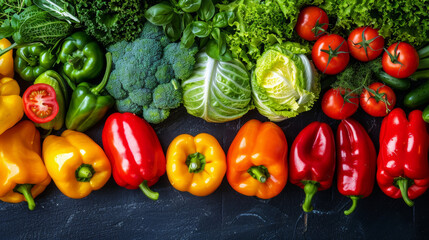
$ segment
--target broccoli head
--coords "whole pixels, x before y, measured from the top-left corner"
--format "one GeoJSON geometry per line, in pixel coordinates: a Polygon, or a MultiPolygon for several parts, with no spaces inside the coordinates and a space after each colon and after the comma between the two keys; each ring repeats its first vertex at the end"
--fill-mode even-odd
{"type": "Polygon", "coordinates": [[[150,123],[160,123],[168,117],[171,109],[179,107],[182,101],[182,91],[180,86],[179,79],[184,80],[191,75],[196,61],[195,56],[197,52],[197,47],[193,47],[189,49],[181,47],[179,43],[171,43],[165,35],[162,28],[147,22],[144,26],[140,37],[131,42],[122,41],[111,45],[108,49],[113,54],[113,69],[111,73],[105,89],[117,100],[116,107],[119,112],[129,112],[141,115],[150,123]]]}
{"type": "Polygon", "coordinates": [[[178,82],[174,79],[169,83],[161,84],[157,86],[154,90],[153,95],[153,102],[155,107],[162,109],[173,109],[179,107],[182,101],[182,93],[181,88],[178,82]]]}
{"type": "Polygon", "coordinates": [[[148,106],[144,106],[143,111],[143,118],[147,121],[151,123],[156,124],[160,123],[166,119],[167,119],[170,113],[170,110],[166,109],[159,109],[152,104],[148,106]]]}

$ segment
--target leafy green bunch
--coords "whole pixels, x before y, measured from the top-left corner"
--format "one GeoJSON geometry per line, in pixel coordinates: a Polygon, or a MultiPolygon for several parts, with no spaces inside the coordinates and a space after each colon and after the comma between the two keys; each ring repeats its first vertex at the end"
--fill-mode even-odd
{"type": "Polygon", "coordinates": [[[227,61],[232,59],[231,55],[227,48],[226,39],[226,35],[221,29],[226,27],[233,22],[234,16],[233,12],[216,13],[216,9],[212,0],[179,0],[178,2],[174,0],[170,0],[170,2],[162,2],[151,7],[146,11],[145,16],[149,22],[158,26],[162,26],[166,35],[172,41],[176,41],[180,39],[183,46],[190,48],[195,42],[197,37],[200,39],[200,48],[206,47],[208,55],[214,59],[227,61]]]}

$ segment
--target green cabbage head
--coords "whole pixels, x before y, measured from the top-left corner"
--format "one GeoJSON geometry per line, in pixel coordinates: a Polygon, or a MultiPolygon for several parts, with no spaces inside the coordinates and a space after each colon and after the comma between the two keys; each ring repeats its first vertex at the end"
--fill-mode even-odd
{"type": "Polygon", "coordinates": [[[305,55],[310,50],[297,43],[288,42],[275,45],[267,50],[263,54],[257,61],[256,68],[253,72],[251,82],[253,95],[253,100],[256,107],[261,114],[276,122],[297,116],[299,113],[310,110],[320,94],[320,86],[319,77],[313,65],[305,55]]]}
{"type": "Polygon", "coordinates": [[[233,120],[239,118],[245,114],[252,108],[251,103],[251,94],[250,75],[245,66],[239,60],[234,60],[229,62],[219,61],[209,57],[204,51],[197,55],[197,61],[192,74],[190,78],[182,82],[183,94],[183,101],[188,113],[194,116],[202,118],[208,122],[224,122],[233,120]]]}

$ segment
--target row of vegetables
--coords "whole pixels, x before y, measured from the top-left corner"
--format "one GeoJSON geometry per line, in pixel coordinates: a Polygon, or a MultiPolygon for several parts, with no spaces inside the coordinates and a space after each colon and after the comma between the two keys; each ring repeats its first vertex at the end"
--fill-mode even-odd
{"type": "MultiPolygon", "coordinates": [[[[353,200],[353,206],[344,213],[351,214],[358,200],[371,194],[376,176],[379,187],[390,197],[403,199],[409,205],[429,188],[429,138],[425,121],[429,121],[429,109],[412,111],[407,118],[403,110],[395,108],[396,100],[394,90],[409,90],[412,81],[427,81],[405,96],[404,105],[411,109],[429,104],[429,45],[416,51],[411,42],[423,47],[428,38],[411,36],[407,30],[422,29],[422,36],[428,32],[416,19],[395,8],[371,10],[383,16],[350,31],[350,17],[341,1],[331,0],[314,3],[338,18],[335,26],[329,25],[330,16],[322,9],[305,0],[288,3],[281,1],[237,0],[232,2],[212,0],[185,0],[165,2],[136,0],[114,5],[113,1],[15,0],[19,5],[6,11],[0,6],[0,133],[1,178],[5,181],[0,191],[0,200],[11,202],[27,201],[30,209],[34,209],[34,197],[41,193],[52,179],[60,190],[68,197],[81,198],[102,187],[112,175],[119,186],[131,189],[140,188],[150,199],[157,200],[158,194],[150,189],[166,171],[173,188],[199,196],[209,195],[218,188],[225,174],[230,185],[241,194],[267,199],[279,195],[288,181],[303,188],[306,196],[302,209],[307,212],[312,211],[311,200],[317,191],[330,188],[336,171],[338,191],[353,200]],[[214,137],[204,133],[195,136],[181,135],[175,138],[164,155],[156,134],[150,124],[157,124],[167,119],[171,111],[183,104],[189,114],[211,122],[225,122],[240,118],[254,107],[271,121],[279,122],[310,110],[318,99],[323,84],[332,85],[322,98],[322,110],[329,117],[341,120],[335,138],[330,127],[324,123],[314,122],[300,132],[289,149],[283,132],[275,123],[251,120],[240,129],[226,154],[214,137]],[[351,117],[360,106],[371,116],[384,118],[380,134],[380,151],[377,157],[374,145],[363,127],[351,117]],[[107,117],[102,134],[103,149],[83,133],[100,121],[113,105],[118,112],[107,117]],[[397,22],[384,26],[397,11],[409,21],[406,29],[397,22]],[[33,84],[24,91],[21,100],[19,84],[13,78],[16,71],[21,79],[33,84]],[[35,127],[43,128],[46,137],[41,148],[39,132],[35,127]],[[61,130],[64,125],[68,129],[59,136],[50,135],[53,130],[61,130]],[[385,40],[385,35],[390,45],[382,56],[385,40]],[[24,113],[29,120],[20,121],[24,113]]],[[[418,16],[426,13],[414,11],[418,16]]]]}
{"type": "Polygon", "coordinates": [[[140,188],[147,197],[156,201],[160,195],[149,188],[166,172],[169,180],[173,187],[180,191],[185,191],[197,196],[206,196],[212,193],[220,186],[225,174],[231,187],[241,194],[267,199],[277,196],[285,187],[288,177],[290,182],[302,188],[306,194],[302,207],[305,212],[312,212],[311,200],[316,193],[331,187],[336,169],[337,173],[337,185],[339,192],[353,201],[352,207],[344,212],[347,216],[355,210],[358,200],[369,196],[373,189],[375,177],[383,193],[393,198],[402,198],[408,206],[413,206],[411,199],[415,199],[426,191],[429,186],[429,164],[428,160],[429,140],[426,123],[422,120],[422,112],[418,110],[411,112],[408,117],[402,109],[396,107],[383,121],[380,133],[380,149],[378,157],[373,143],[366,131],[356,120],[349,118],[342,120],[338,127],[336,138],[327,123],[313,122],[303,129],[295,139],[290,149],[290,156],[288,161],[288,144],[282,129],[272,122],[263,123],[257,120],[251,120],[242,126],[230,146],[226,155],[215,137],[203,132],[194,137],[188,134],[179,135],[170,144],[165,156],[155,131],[145,120],[131,113],[115,113],[109,116],[105,124],[102,134],[103,149],[84,133],[66,129],[60,136],[49,135],[43,142],[43,149],[40,148],[40,135],[34,124],[26,119],[0,135],[0,147],[3,181],[0,191],[0,200],[14,203],[27,201],[30,211],[35,208],[34,197],[43,192],[52,179],[61,192],[71,198],[82,198],[105,185],[112,173],[117,184],[128,189],[140,188]]]}

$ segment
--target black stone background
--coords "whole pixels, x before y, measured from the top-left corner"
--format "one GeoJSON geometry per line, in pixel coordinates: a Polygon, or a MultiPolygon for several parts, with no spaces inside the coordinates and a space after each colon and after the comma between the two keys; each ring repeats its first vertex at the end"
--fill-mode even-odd
{"type": "MultiPolygon", "coordinates": [[[[376,183],[371,196],[358,202],[358,207],[353,214],[346,216],[342,212],[350,206],[352,201],[338,193],[335,180],[332,188],[316,194],[313,200],[314,211],[306,215],[302,212],[301,204],[304,199],[303,190],[288,182],[281,194],[269,200],[264,200],[239,194],[230,187],[225,177],[220,187],[212,194],[206,197],[197,197],[185,192],[174,190],[165,174],[152,189],[160,193],[159,201],[154,202],[143,195],[140,190],[129,190],[117,186],[112,177],[103,188],[82,199],[71,199],[62,194],[52,182],[42,194],[36,198],[36,208],[33,212],[28,210],[26,203],[14,204],[0,202],[0,239],[428,239],[429,229],[429,191],[415,201],[415,206],[410,208],[400,199],[393,199],[384,195],[376,183]]],[[[183,106],[174,110],[166,121],[154,126],[165,152],[172,140],[180,134],[187,133],[193,135],[204,132],[211,134],[216,137],[226,153],[239,128],[250,119],[267,120],[254,109],[240,119],[222,124],[208,123],[201,119],[189,115],[183,106]]],[[[303,128],[314,121],[328,122],[335,134],[339,121],[328,118],[322,111],[319,100],[311,111],[305,112],[294,118],[277,123],[284,131],[290,148],[294,139],[303,128]]],[[[382,118],[371,117],[360,108],[353,117],[361,123],[369,133],[377,149],[379,131],[382,118]]],[[[101,134],[105,119],[86,133],[102,146],[101,134]]],[[[398,98],[398,106],[402,106],[403,93],[398,98]]]]}

